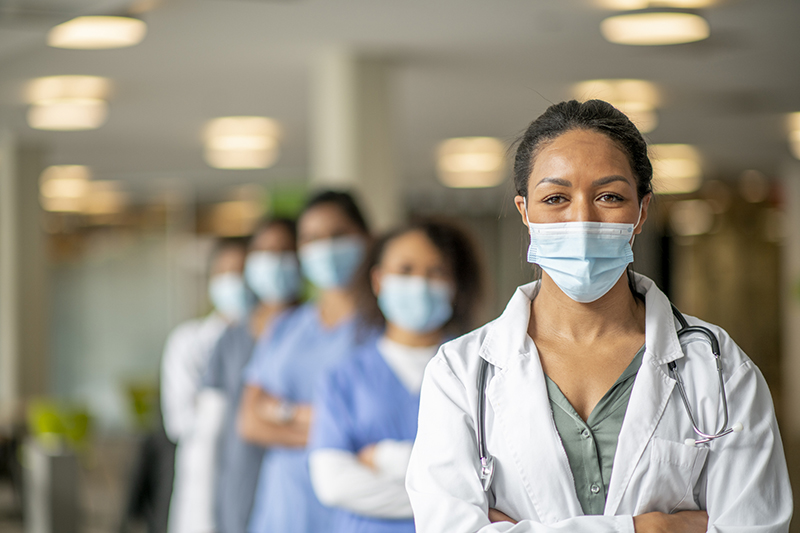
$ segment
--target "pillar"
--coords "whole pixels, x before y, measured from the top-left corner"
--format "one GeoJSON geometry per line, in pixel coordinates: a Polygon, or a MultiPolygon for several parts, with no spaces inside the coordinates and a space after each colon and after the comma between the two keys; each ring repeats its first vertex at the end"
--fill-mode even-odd
{"type": "Polygon", "coordinates": [[[386,59],[364,57],[344,48],[332,48],[321,53],[316,62],[312,85],[311,120],[311,187],[350,190],[356,193],[375,229],[386,230],[403,219],[403,201],[394,159],[391,108],[391,66],[386,59]]]}
{"type": "Polygon", "coordinates": [[[782,172],[782,183],[784,204],[784,233],[782,257],[782,313],[783,317],[782,362],[783,395],[782,426],[784,436],[796,441],[800,438],[800,412],[797,408],[800,404],[800,329],[800,161],[790,161],[784,166],[782,172]]]}

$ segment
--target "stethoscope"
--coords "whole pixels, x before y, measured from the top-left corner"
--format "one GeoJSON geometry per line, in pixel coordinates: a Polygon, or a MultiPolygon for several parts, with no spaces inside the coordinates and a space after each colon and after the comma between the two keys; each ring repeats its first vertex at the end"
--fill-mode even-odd
{"type": "MultiPolygon", "coordinates": [[[[675,381],[684,406],[694,430],[699,439],[687,439],[683,442],[689,446],[694,446],[707,443],[732,433],[742,431],[743,427],[741,423],[736,423],[728,428],[728,409],[719,344],[719,340],[713,332],[704,326],[690,326],[683,315],[675,306],[671,305],[673,314],[680,325],[677,333],[678,339],[689,334],[698,333],[706,337],[710,344],[712,353],[714,357],[719,380],[719,386],[722,400],[723,414],[722,428],[714,434],[706,433],[699,429],[691,409],[683,380],[678,372],[676,363],[672,361],[667,364],[670,375],[675,381]]],[[[477,440],[480,461],[480,478],[484,491],[488,491],[491,486],[495,468],[494,457],[489,454],[486,447],[485,413],[486,409],[486,385],[489,362],[481,357],[477,385],[479,394],[478,405],[477,440]]]]}

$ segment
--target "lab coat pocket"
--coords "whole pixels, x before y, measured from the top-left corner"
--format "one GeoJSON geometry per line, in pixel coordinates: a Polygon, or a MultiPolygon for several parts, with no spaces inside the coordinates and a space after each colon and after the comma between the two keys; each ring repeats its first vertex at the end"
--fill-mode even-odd
{"type": "Polygon", "coordinates": [[[644,488],[639,506],[641,512],[657,511],[670,513],[687,510],[698,510],[699,508],[694,496],[694,490],[706,461],[709,449],[703,446],[697,447],[653,437],[650,444],[650,462],[644,488]]]}

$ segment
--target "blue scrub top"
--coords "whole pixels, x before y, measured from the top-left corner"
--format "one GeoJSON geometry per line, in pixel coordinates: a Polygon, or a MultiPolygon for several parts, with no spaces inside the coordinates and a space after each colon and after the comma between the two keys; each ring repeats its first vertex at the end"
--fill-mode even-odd
{"type": "MultiPolygon", "coordinates": [[[[317,384],[328,369],[353,354],[361,338],[372,341],[376,334],[365,335],[358,328],[355,320],[346,321],[333,328],[326,328],[321,322],[317,307],[306,303],[287,316],[273,329],[272,334],[259,340],[250,362],[244,372],[246,383],[258,386],[270,394],[293,403],[312,403],[317,384]]],[[[312,488],[308,466],[308,450],[304,448],[291,448],[273,447],[261,464],[258,487],[248,527],[249,533],[316,533],[329,530],[333,510],[319,503],[312,488]]]]}
{"type": "MultiPolygon", "coordinates": [[[[314,422],[310,443],[310,449],[337,449],[356,453],[364,447],[386,439],[412,442],[416,436],[420,397],[407,390],[379,353],[376,339],[361,347],[354,357],[340,364],[329,372],[321,387],[319,395],[314,405],[314,422]]],[[[413,533],[415,529],[413,519],[380,519],[358,515],[343,509],[336,509],[336,516],[331,526],[324,531],[339,533],[413,533]]]]}

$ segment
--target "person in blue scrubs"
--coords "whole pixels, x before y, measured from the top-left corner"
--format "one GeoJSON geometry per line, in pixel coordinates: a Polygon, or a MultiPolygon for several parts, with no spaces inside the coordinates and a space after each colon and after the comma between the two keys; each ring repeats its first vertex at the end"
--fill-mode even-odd
{"type": "Polygon", "coordinates": [[[244,374],[246,384],[239,412],[238,425],[241,436],[249,442],[270,448],[261,465],[258,486],[248,527],[250,533],[317,533],[329,527],[332,510],[322,505],[314,494],[309,476],[306,445],[312,412],[311,404],[317,382],[326,370],[352,354],[360,341],[368,339],[370,333],[357,328],[356,305],[349,285],[358,266],[363,259],[368,242],[368,228],[351,195],[339,192],[323,192],[309,201],[298,219],[298,252],[302,274],[318,289],[318,297],[311,303],[303,305],[276,324],[269,336],[260,339],[244,374]]]}
{"type": "Polygon", "coordinates": [[[257,339],[268,334],[284,315],[292,311],[297,302],[301,287],[301,281],[296,251],[296,231],[294,221],[276,218],[266,220],[257,227],[249,243],[244,270],[244,277],[248,286],[258,298],[258,302],[246,319],[230,325],[217,343],[207,368],[198,402],[198,417],[207,428],[206,460],[210,469],[211,498],[213,502],[215,531],[219,533],[243,533],[246,529],[252,506],[264,451],[263,447],[243,441],[236,429],[236,415],[244,386],[242,372],[252,355],[257,339]]]}
{"type": "Polygon", "coordinates": [[[314,489],[322,502],[337,509],[335,518],[325,531],[337,533],[410,533],[415,529],[409,500],[404,485],[405,473],[416,432],[422,379],[425,367],[443,341],[471,329],[481,290],[480,265],[469,238],[458,228],[441,222],[420,222],[396,231],[378,241],[369,254],[358,277],[360,309],[368,322],[385,329],[383,335],[357,349],[354,357],[339,364],[328,373],[314,404],[314,418],[311,435],[310,471],[314,489]]]}

